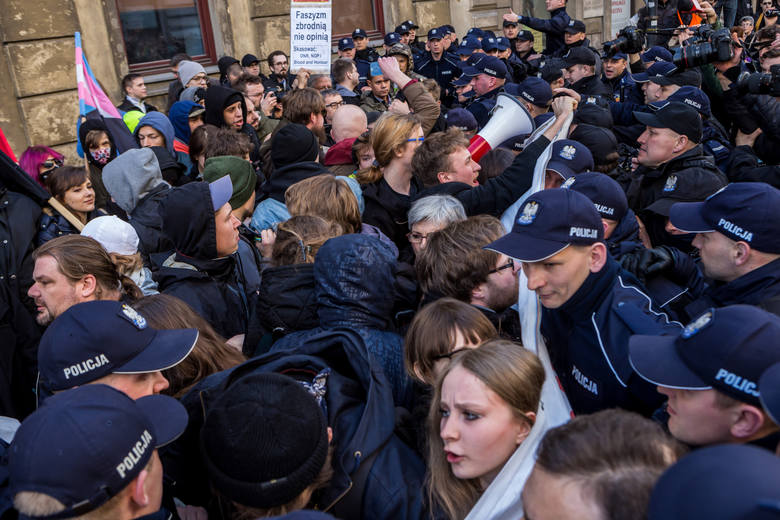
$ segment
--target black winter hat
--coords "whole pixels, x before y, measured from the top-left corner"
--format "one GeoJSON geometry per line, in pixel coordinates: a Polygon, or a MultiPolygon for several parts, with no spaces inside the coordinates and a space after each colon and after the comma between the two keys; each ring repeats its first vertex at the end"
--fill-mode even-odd
{"type": "Polygon", "coordinates": [[[252,373],[238,379],[217,398],[206,416],[201,432],[201,451],[211,482],[218,492],[234,502],[250,507],[267,508],[283,505],[293,500],[315,481],[325,465],[328,449],[327,422],[315,398],[297,381],[287,376],[273,373],[252,373]]]}
{"type": "Polygon", "coordinates": [[[319,144],[317,138],[309,129],[302,125],[293,123],[283,126],[272,139],[271,148],[271,159],[276,169],[280,168],[287,165],[296,163],[314,161],[317,157],[319,153],[319,144]]]}

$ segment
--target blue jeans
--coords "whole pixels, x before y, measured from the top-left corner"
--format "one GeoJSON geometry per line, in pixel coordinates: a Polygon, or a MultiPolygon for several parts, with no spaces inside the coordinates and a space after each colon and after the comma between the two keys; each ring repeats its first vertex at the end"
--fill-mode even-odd
{"type": "Polygon", "coordinates": [[[734,26],[737,12],[737,0],[720,0],[715,6],[716,13],[720,13],[722,8],[722,18],[723,26],[729,29],[734,26]]]}

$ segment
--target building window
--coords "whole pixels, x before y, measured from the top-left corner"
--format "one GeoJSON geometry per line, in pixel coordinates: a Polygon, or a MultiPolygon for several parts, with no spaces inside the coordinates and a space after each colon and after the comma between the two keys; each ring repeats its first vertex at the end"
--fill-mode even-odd
{"type": "Polygon", "coordinates": [[[384,18],[382,4],[383,0],[334,0],[332,4],[333,28],[333,40],[337,41],[340,37],[350,36],[355,28],[361,28],[365,30],[370,38],[384,37],[384,18]]]}
{"type": "Polygon", "coordinates": [[[130,70],[147,72],[167,70],[167,65],[171,57],[178,53],[185,53],[201,63],[215,63],[216,55],[207,0],[116,0],[130,70]]]}

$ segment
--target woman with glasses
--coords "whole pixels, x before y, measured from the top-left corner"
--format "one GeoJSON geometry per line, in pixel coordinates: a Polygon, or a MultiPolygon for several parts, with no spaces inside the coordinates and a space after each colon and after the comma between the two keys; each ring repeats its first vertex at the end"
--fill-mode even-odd
{"type": "Polygon", "coordinates": [[[56,151],[46,146],[31,146],[26,149],[19,158],[19,166],[39,184],[45,188],[48,175],[63,164],[64,156],[56,151]]]}
{"type": "MultiPolygon", "coordinates": [[[[50,193],[61,203],[83,224],[105,213],[95,209],[95,193],[88,174],[84,168],[65,166],[56,169],[48,176],[46,186],[50,193]]],[[[39,221],[39,230],[36,239],[36,247],[40,246],[51,239],[68,234],[78,234],[80,230],[76,229],[65,217],[49,208],[44,208],[39,221]]]]}
{"type": "Polygon", "coordinates": [[[387,113],[381,117],[371,135],[371,144],[374,151],[375,160],[371,168],[357,172],[357,179],[362,184],[365,201],[364,222],[378,228],[393,241],[402,253],[401,260],[411,260],[412,256],[411,247],[406,239],[407,225],[407,213],[412,199],[417,192],[417,185],[412,180],[411,161],[415,151],[423,140],[423,131],[418,118],[413,114],[402,115],[387,113]]]}
{"type": "MultiPolygon", "coordinates": [[[[428,497],[435,511],[448,518],[459,520],[466,516],[521,444],[526,440],[535,424],[545,375],[543,367],[536,355],[516,344],[505,340],[491,340],[474,349],[466,349],[456,354],[438,381],[428,419],[429,442],[428,455],[428,497]]],[[[525,482],[517,482],[517,487],[522,487],[525,482]]]]}

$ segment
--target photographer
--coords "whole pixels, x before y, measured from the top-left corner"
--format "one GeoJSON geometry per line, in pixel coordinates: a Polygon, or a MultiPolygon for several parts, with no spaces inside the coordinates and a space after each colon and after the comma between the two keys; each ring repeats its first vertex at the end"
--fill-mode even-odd
{"type": "MultiPolygon", "coordinates": [[[[724,107],[735,125],[737,133],[736,140],[737,148],[731,158],[731,164],[727,173],[731,180],[760,180],[774,184],[771,179],[771,167],[766,171],[753,170],[758,164],[759,158],[769,165],[780,164],[780,99],[780,64],[770,67],[771,73],[751,74],[744,73],[741,63],[742,48],[737,47],[731,60],[715,64],[718,79],[723,92],[724,107]]],[[[775,53],[771,48],[761,54],[767,58],[767,64],[771,64],[775,53]]]]}
{"type": "Polygon", "coordinates": [[[772,64],[777,59],[771,55],[779,54],[776,49],[765,54],[765,62],[769,67],[769,72],[742,75],[735,85],[730,83],[728,93],[738,96],[739,103],[746,108],[753,126],[738,129],[736,137],[736,147],[731,154],[729,168],[727,173],[730,181],[757,181],[764,182],[780,188],[780,154],[777,150],[780,132],[780,85],[780,64],[772,64]]]}

